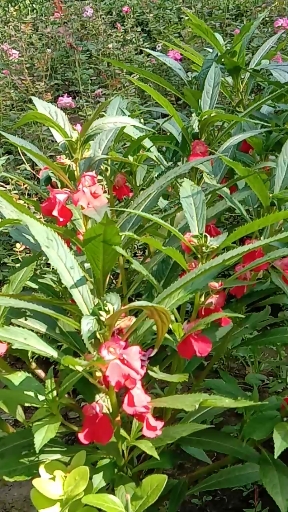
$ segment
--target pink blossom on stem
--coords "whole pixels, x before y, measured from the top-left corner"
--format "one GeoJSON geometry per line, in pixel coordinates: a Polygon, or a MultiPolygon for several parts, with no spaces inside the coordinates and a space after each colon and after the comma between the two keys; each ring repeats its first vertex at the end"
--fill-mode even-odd
{"type": "Polygon", "coordinates": [[[238,28],[236,28],[233,32],[234,35],[238,35],[240,33],[240,29],[238,28]]]}
{"type": "Polygon", "coordinates": [[[173,60],[177,62],[180,62],[183,58],[183,57],[179,51],[175,50],[172,49],[167,52],[167,56],[173,60]]]}
{"type": "Polygon", "coordinates": [[[120,33],[122,30],[122,25],[118,22],[116,22],[115,26],[120,33]]]}
{"type": "Polygon", "coordinates": [[[75,124],[77,125],[73,125],[73,128],[79,133],[80,133],[82,129],[82,125],[79,123],[75,124]]]}
{"type": "Polygon", "coordinates": [[[76,106],[75,103],[71,97],[66,94],[63,94],[65,95],[59,97],[57,101],[57,107],[62,108],[73,108],[76,106]]]}
{"type": "Polygon", "coordinates": [[[123,6],[122,9],[123,14],[124,14],[126,15],[131,13],[131,8],[127,5],[125,6],[123,6]]]}
{"type": "Polygon", "coordinates": [[[94,11],[92,7],[90,6],[86,6],[85,8],[84,6],[83,17],[87,18],[89,17],[90,19],[93,15],[94,11]]]}
{"type": "Polygon", "coordinates": [[[2,74],[6,76],[9,76],[10,75],[10,71],[5,69],[5,70],[2,71],[2,74]]]}
{"type": "Polygon", "coordinates": [[[276,31],[283,30],[287,30],[288,28],[288,18],[286,17],[282,17],[284,18],[279,18],[274,21],[274,27],[276,31]]]}
{"type": "Polygon", "coordinates": [[[272,61],[280,64],[283,63],[283,60],[280,52],[279,52],[270,60],[272,61]]]}

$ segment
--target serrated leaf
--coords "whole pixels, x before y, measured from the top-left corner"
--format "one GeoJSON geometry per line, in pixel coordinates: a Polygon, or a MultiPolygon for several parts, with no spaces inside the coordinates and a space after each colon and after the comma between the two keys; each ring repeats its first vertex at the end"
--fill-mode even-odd
{"type": "Polygon", "coordinates": [[[5,217],[18,219],[22,222],[26,224],[48,258],[51,264],[58,272],[63,284],[66,286],[83,314],[88,314],[93,306],[93,298],[86,282],[86,278],[73,253],[70,251],[65,243],[57,233],[31,216],[30,212],[24,206],[17,203],[6,193],[0,191],[0,206],[1,212],[5,217]]]}
{"type": "Polygon", "coordinates": [[[241,407],[246,407],[256,405],[254,402],[246,400],[238,399],[240,400],[235,400],[228,398],[215,395],[210,395],[203,393],[194,393],[190,394],[174,395],[161,398],[155,399],[151,402],[154,407],[159,407],[175,409],[182,409],[186,411],[192,411],[198,408],[200,405],[206,407],[236,408],[241,407]]]}
{"type": "Polygon", "coordinates": [[[155,502],[161,494],[167,482],[168,477],[165,475],[154,474],[145,478],[141,483],[139,487],[137,487],[133,494],[131,498],[131,507],[134,512],[143,512],[155,502]]]}
{"type": "Polygon", "coordinates": [[[59,429],[61,422],[61,418],[56,416],[52,415],[38,421],[33,424],[32,429],[34,436],[34,443],[37,454],[45,444],[50,440],[55,437],[59,429]]]}
{"type": "Polygon", "coordinates": [[[152,445],[158,447],[163,446],[167,444],[176,442],[178,439],[183,438],[189,435],[194,432],[195,432],[209,428],[209,425],[206,425],[194,423],[189,423],[185,424],[180,424],[164,427],[162,430],[162,434],[158,437],[152,440],[152,445]]]}
{"type": "Polygon", "coordinates": [[[288,423],[282,421],[277,424],[274,428],[273,436],[274,444],[274,454],[276,460],[282,452],[288,447],[288,423]]]}
{"type": "Polygon", "coordinates": [[[182,254],[176,248],[168,246],[163,246],[160,241],[156,239],[149,236],[145,236],[140,238],[141,241],[162,252],[166,255],[170,257],[179,264],[182,268],[186,270],[187,266],[186,261],[182,254]]]}
{"type": "Polygon", "coordinates": [[[188,380],[189,379],[189,375],[188,373],[176,374],[169,374],[162,372],[158,369],[158,368],[154,367],[150,369],[148,369],[148,374],[154,378],[158,380],[160,380],[170,382],[184,382],[188,380]]]}
{"type": "Polygon", "coordinates": [[[255,414],[249,418],[242,431],[244,439],[252,438],[258,441],[267,438],[272,432],[276,424],[280,421],[281,417],[278,411],[263,411],[255,414]]]}
{"type": "Polygon", "coordinates": [[[203,112],[215,108],[220,90],[221,82],[221,73],[220,66],[214,62],[213,63],[209,71],[205,80],[204,87],[201,100],[201,108],[203,112]]]}
{"type": "Polygon", "coordinates": [[[205,196],[201,188],[195,185],[194,183],[185,178],[180,188],[180,199],[184,212],[186,218],[189,225],[190,232],[194,235],[205,232],[206,218],[206,207],[205,196]]]}
{"type": "MultiPolygon", "coordinates": [[[[278,328],[272,329],[265,331],[258,335],[249,338],[241,342],[241,346],[251,346],[255,347],[264,346],[269,346],[273,347],[275,346],[284,344],[285,346],[288,342],[288,327],[280,327],[278,328]]],[[[1,333],[0,336],[1,338],[1,333]]]]}
{"type": "Polygon", "coordinates": [[[133,446],[135,446],[149,455],[159,460],[159,456],[155,448],[151,442],[147,440],[141,440],[137,441],[132,441],[134,442],[130,444],[133,446]]]}
{"type": "Polygon", "coordinates": [[[275,460],[272,456],[265,452],[264,451],[260,459],[260,475],[263,484],[267,491],[273,499],[279,508],[281,512],[287,512],[288,500],[288,489],[287,485],[288,473],[288,468],[283,462],[279,460],[275,460]]]}
{"type": "Polygon", "coordinates": [[[254,482],[258,482],[260,478],[259,472],[259,468],[258,464],[250,463],[244,464],[231,467],[221,470],[215,474],[207,478],[202,482],[192,489],[189,494],[201,492],[209,490],[227,488],[240,487],[254,482]]]}
{"type": "Polygon", "coordinates": [[[37,354],[54,359],[58,359],[59,353],[34,333],[25,329],[19,327],[9,326],[0,327],[0,339],[3,341],[12,345],[12,347],[17,348],[23,350],[31,351],[37,354]]]}

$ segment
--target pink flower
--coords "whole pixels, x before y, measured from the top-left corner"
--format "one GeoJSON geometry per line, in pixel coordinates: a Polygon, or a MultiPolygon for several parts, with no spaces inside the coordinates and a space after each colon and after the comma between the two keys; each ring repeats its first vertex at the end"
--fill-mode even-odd
{"type": "Polygon", "coordinates": [[[191,144],[191,154],[199,154],[205,157],[209,155],[209,148],[205,142],[204,141],[197,139],[199,140],[194,140],[191,144]]]}
{"type": "Polygon", "coordinates": [[[87,172],[83,173],[77,187],[77,192],[73,193],[72,201],[75,206],[82,206],[83,210],[83,213],[89,215],[92,211],[92,210],[96,211],[102,208],[107,206],[108,202],[103,190],[102,186],[98,185],[97,181],[97,177],[95,172],[87,172]]]}
{"type": "MultiPolygon", "coordinates": [[[[197,241],[192,233],[188,232],[184,234],[184,239],[191,245],[196,245],[197,243],[197,241]]],[[[192,250],[185,242],[181,242],[181,247],[184,252],[188,254],[190,254],[192,250]]]]}
{"type": "Polygon", "coordinates": [[[278,31],[277,29],[287,30],[288,28],[288,18],[286,17],[282,18],[277,18],[279,19],[275,20],[274,25],[275,30],[278,31]]]}
{"type": "Polygon", "coordinates": [[[122,27],[120,23],[118,21],[115,25],[115,26],[120,33],[122,31],[122,27]]]}
{"type": "Polygon", "coordinates": [[[271,60],[272,62],[283,63],[283,60],[281,54],[278,52],[271,60]]]}
{"type": "Polygon", "coordinates": [[[149,413],[151,408],[150,404],[151,400],[150,396],[145,392],[142,386],[141,381],[138,381],[135,387],[127,392],[124,398],[122,409],[128,414],[134,416],[140,414],[145,414],[149,413]]]}
{"type": "Polygon", "coordinates": [[[224,285],[223,281],[218,281],[220,282],[210,282],[208,285],[209,289],[214,291],[215,290],[219,290],[224,287],[222,286],[224,285]]]}
{"type": "Polygon", "coordinates": [[[240,29],[238,28],[236,28],[233,32],[234,35],[238,35],[240,33],[240,29]]]}
{"type": "Polygon", "coordinates": [[[93,15],[94,11],[92,7],[90,6],[86,6],[85,8],[84,6],[83,17],[90,17],[90,19],[93,15]]]}
{"type": "Polygon", "coordinates": [[[222,234],[222,231],[215,225],[216,221],[214,220],[212,221],[206,225],[205,229],[205,233],[209,235],[212,238],[216,237],[222,234]]]}
{"type": "Polygon", "coordinates": [[[287,257],[274,261],[274,263],[273,264],[278,268],[285,273],[287,272],[288,274],[288,257],[287,257]]]}
{"type": "Polygon", "coordinates": [[[75,124],[77,125],[73,125],[73,128],[79,133],[80,133],[82,129],[82,125],[79,123],[75,124]]]}
{"type": "Polygon", "coordinates": [[[162,429],[164,425],[164,421],[154,418],[151,413],[149,413],[145,415],[142,431],[143,436],[147,437],[148,438],[153,438],[157,437],[162,434],[162,429]]]}
{"type": "Polygon", "coordinates": [[[93,94],[93,96],[95,96],[97,98],[101,98],[103,95],[103,90],[100,88],[96,90],[93,94]]]}
{"type": "Polygon", "coordinates": [[[92,402],[92,404],[88,404],[83,407],[82,411],[84,418],[82,428],[78,435],[79,441],[83,444],[97,443],[102,445],[106,445],[110,441],[113,436],[114,432],[110,417],[106,414],[103,414],[103,407],[101,403],[92,402]]]}
{"type": "Polygon", "coordinates": [[[182,61],[183,57],[179,51],[175,50],[172,49],[167,52],[167,56],[173,60],[177,62],[178,62],[182,61]]]}
{"type": "Polygon", "coordinates": [[[60,108],[73,108],[76,106],[75,103],[71,97],[66,94],[63,95],[65,96],[60,96],[57,101],[57,106],[60,108]]]}
{"type": "Polygon", "coordinates": [[[204,357],[208,355],[212,349],[212,343],[210,339],[206,336],[201,333],[201,331],[196,331],[189,334],[184,337],[177,346],[177,350],[180,356],[187,359],[190,359],[195,356],[204,357]]]}
{"type": "Polygon", "coordinates": [[[105,372],[105,376],[110,384],[118,391],[125,386],[130,389],[134,388],[144,375],[146,370],[142,363],[142,358],[143,352],[139,346],[128,346],[126,342],[124,342],[117,336],[113,336],[110,340],[102,344],[99,350],[99,354],[104,360],[108,362],[105,372]]]}
{"type": "Polygon", "coordinates": [[[206,306],[209,308],[220,308],[224,307],[226,300],[226,292],[223,290],[217,293],[210,296],[205,302],[205,306],[206,306]]]}
{"type": "Polygon", "coordinates": [[[126,15],[131,13],[131,8],[127,5],[123,7],[122,6],[122,10],[123,14],[124,14],[126,15]]]}
{"type": "Polygon", "coordinates": [[[53,15],[52,15],[50,19],[53,20],[57,20],[61,18],[63,14],[59,12],[56,10],[53,15]]]}
{"type": "Polygon", "coordinates": [[[8,43],[5,43],[1,45],[0,48],[5,52],[7,52],[10,48],[10,47],[8,43]]]}
{"type": "Polygon", "coordinates": [[[0,342],[0,357],[3,357],[6,353],[9,347],[9,344],[4,342],[0,342]]]}
{"type": "Polygon", "coordinates": [[[20,52],[11,48],[7,51],[7,55],[9,59],[10,60],[14,60],[14,61],[18,60],[19,56],[20,56],[20,52]]]}
{"type": "Polygon", "coordinates": [[[2,73],[3,75],[8,76],[10,75],[10,71],[8,70],[3,70],[2,73]]]}
{"type": "Polygon", "coordinates": [[[73,216],[72,212],[66,205],[67,200],[71,195],[70,191],[66,189],[54,189],[49,186],[50,196],[41,204],[41,211],[44,216],[53,217],[57,218],[57,226],[66,226],[71,220],[73,216]]]}
{"type": "Polygon", "coordinates": [[[125,197],[129,197],[129,198],[133,196],[133,192],[129,185],[127,185],[127,180],[125,174],[121,173],[118,173],[115,178],[114,183],[112,190],[113,191],[113,195],[115,195],[119,201],[122,201],[125,197]]]}

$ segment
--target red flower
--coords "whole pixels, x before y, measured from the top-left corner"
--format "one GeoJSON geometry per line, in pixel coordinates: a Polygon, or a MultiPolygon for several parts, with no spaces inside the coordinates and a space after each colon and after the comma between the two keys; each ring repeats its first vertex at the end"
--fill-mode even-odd
{"type": "Polygon", "coordinates": [[[286,410],[287,412],[288,402],[288,397],[284,397],[283,400],[283,401],[280,407],[281,409],[282,410],[286,410]]]}
{"type": "Polygon", "coordinates": [[[239,151],[240,151],[247,154],[251,154],[254,150],[253,146],[245,139],[246,140],[243,140],[239,147],[239,151]]]}
{"type": "Polygon", "coordinates": [[[205,157],[209,155],[209,148],[205,142],[201,140],[194,140],[191,145],[191,155],[194,154],[199,154],[201,158],[202,157],[205,157]]]}
{"type": "Polygon", "coordinates": [[[99,350],[99,354],[105,361],[109,361],[105,371],[105,376],[109,383],[118,391],[125,386],[130,389],[134,388],[139,380],[142,378],[146,370],[142,363],[143,352],[139,346],[129,346],[117,336],[113,336],[110,340],[102,344],[99,350]]]}
{"type": "Polygon", "coordinates": [[[9,344],[4,342],[0,342],[0,357],[3,357],[6,353],[9,347],[9,344]]]}
{"type": "Polygon", "coordinates": [[[274,265],[278,268],[285,273],[288,272],[288,257],[287,257],[274,261],[274,265]]]}
{"type": "Polygon", "coordinates": [[[160,420],[158,420],[151,415],[153,414],[148,413],[145,417],[143,426],[142,431],[143,436],[147,437],[148,438],[153,438],[157,437],[162,434],[162,429],[164,425],[164,421],[160,420]]]}
{"type": "Polygon", "coordinates": [[[66,203],[69,198],[71,194],[69,190],[65,189],[55,189],[49,186],[48,188],[51,196],[47,198],[41,205],[41,211],[44,216],[53,217],[57,218],[57,226],[66,226],[71,220],[73,216],[72,212],[66,205],[66,203]]]}
{"type": "Polygon", "coordinates": [[[224,307],[226,300],[226,292],[222,290],[216,294],[211,295],[205,302],[205,306],[211,309],[214,308],[220,308],[224,307]]]}
{"type": "MultiPolygon", "coordinates": [[[[199,264],[197,260],[192,260],[192,261],[188,263],[187,268],[188,271],[190,272],[196,269],[199,265],[199,264]]],[[[179,275],[180,278],[187,274],[187,273],[184,269],[179,275]]]]}
{"type": "Polygon", "coordinates": [[[97,175],[93,172],[87,172],[82,175],[77,187],[77,192],[74,193],[72,199],[74,206],[82,206],[83,210],[83,213],[88,215],[93,212],[107,206],[108,202],[103,190],[102,186],[98,185],[97,180],[97,175]]]}
{"type": "MultiPolygon", "coordinates": [[[[196,245],[197,243],[197,241],[192,233],[188,232],[184,235],[185,240],[191,245],[196,245]]],[[[183,251],[188,254],[190,254],[192,250],[185,242],[181,242],[181,246],[183,251]]]]}
{"type": "Polygon", "coordinates": [[[236,286],[230,289],[230,293],[238,299],[239,299],[247,292],[248,286],[246,285],[238,285],[240,286],[236,286]]]}
{"type": "Polygon", "coordinates": [[[102,412],[103,408],[102,404],[94,402],[92,404],[88,404],[83,407],[82,412],[84,416],[83,424],[81,430],[78,434],[79,441],[83,444],[96,443],[100,444],[105,445],[110,441],[113,436],[114,432],[110,417],[102,412]]]}
{"type": "Polygon", "coordinates": [[[212,343],[210,339],[206,336],[201,333],[201,331],[196,331],[189,334],[184,337],[177,346],[177,350],[180,356],[187,359],[190,359],[195,356],[204,357],[208,355],[212,349],[212,343]]]}
{"type": "MultiPolygon", "coordinates": [[[[230,289],[230,294],[234,295],[235,297],[239,299],[247,292],[248,286],[246,285],[240,285],[234,287],[230,289]]],[[[252,278],[252,273],[249,271],[245,271],[244,273],[238,276],[238,279],[242,281],[248,281],[252,278]]],[[[235,272],[237,273],[242,270],[245,270],[245,265],[242,263],[240,263],[235,266],[235,272]]]]}
{"type": "Polygon", "coordinates": [[[188,157],[187,161],[190,162],[195,160],[199,158],[204,158],[202,157],[206,156],[199,153],[191,153],[188,157]]]}
{"type": "MultiPolygon", "coordinates": [[[[262,258],[266,255],[265,254],[262,248],[260,247],[244,255],[242,259],[244,265],[246,266],[252,263],[258,259],[262,258]]],[[[253,272],[260,272],[265,270],[269,268],[269,264],[268,262],[260,265],[252,269],[253,272]]],[[[254,243],[257,240],[248,239],[245,241],[245,245],[249,245],[254,243]]]]}
{"type": "Polygon", "coordinates": [[[128,391],[124,398],[123,405],[123,410],[128,414],[133,416],[141,414],[146,414],[150,412],[151,406],[150,404],[151,400],[150,396],[145,392],[140,381],[138,381],[136,385],[133,389],[128,391]]]}
{"type": "Polygon", "coordinates": [[[127,181],[126,176],[122,173],[118,173],[115,178],[114,183],[112,190],[114,195],[116,196],[119,201],[121,201],[126,197],[131,197],[133,196],[133,192],[129,185],[127,185],[127,181]]]}
{"type": "Polygon", "coordinates": [[[222,234],[222,231],[218,228],[217,228],[215,224],[216,224],[216,220],[214,220],[212,221],[206,225],[205,229],[205,233],[209,235],[212,238],[216,237],[222,234]]]}
{"type": "MultiPolygon", "coordinates": [[[[229,186],[229,190],[231,195],[238,191],[238,188],[236,184],[229,186]]],[[[220,184],[225,185],[229,180],[229,179],[225,177],[221,180],[220,184]]]]}

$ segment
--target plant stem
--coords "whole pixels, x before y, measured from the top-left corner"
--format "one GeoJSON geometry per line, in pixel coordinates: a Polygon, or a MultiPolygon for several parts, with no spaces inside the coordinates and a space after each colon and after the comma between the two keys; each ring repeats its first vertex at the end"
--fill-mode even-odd
{"type": "MultiPolygon", "coordinates": [[[[123,296],[125,297],[127,294],[128,289],[127,286],[126,275],[125,271],[124,260],[123,256],[119,256],[119,267],[121,280],[122,286],[123,296]]],[[[124,301],[123,302],[124,304],[124,301]]]]}
{"type": "Polygon", "coordinates": [[[78,427],[77,427],[64,419],[65,418],[61,417],[61,423],[62,423],[67,426],[70,430],[77,432],[79,431],[78,427]]]}
{"type": "Polygon", "coordinates": [[[231,456],[228,456],[206,467],[201,468],[194,472],[186,474],[185,477],[189,484],[206,476],[212,473],[217,470],[234,463],[236,459],[231,456]]]}
{"type": "Polygon", "coordinates": [[[198,312],[200,304],[200,292],[197,292],[195,295],[194,306],[192,315],[190,320],[191,322],[195,320],[197,317],[198,312]]]}

